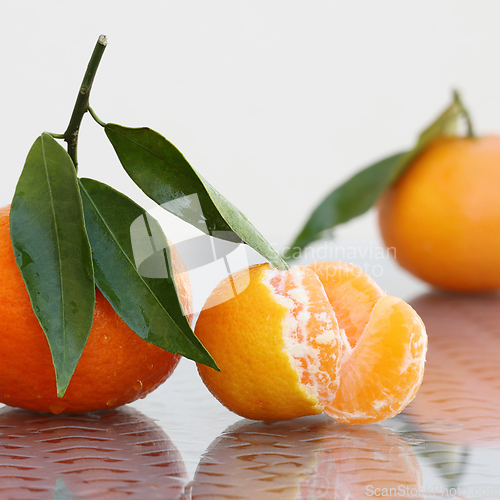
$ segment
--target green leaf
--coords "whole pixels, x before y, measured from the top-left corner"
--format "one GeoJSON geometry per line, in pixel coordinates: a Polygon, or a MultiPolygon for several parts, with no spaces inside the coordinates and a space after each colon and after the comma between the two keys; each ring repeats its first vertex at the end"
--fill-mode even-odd
{"type": "Polygon", "coordinates": [[[194,334],[179,302],[168,242],[158,222],[133,201],[104,183],[83,178],[80,182],[86,224],[93,254],[96,284],[117,313],[132,330],[144,340],[170,352],[176,353],[217,369],[215,362],[194,334]]]}
{"type": "Polygon", "coordinates": [[[55,370],[58,396],[62,397],[69,383],[85,345],[92,325],[95,301],[95,291],[91,251],[85,227],[82,205],[74,166],[68,154],[50,135],[44,133],[34,143],[29,153],[23,170],[17,185],[10,212],[11,237],[16,260],[27,288],[33,309],[48,340],[55,370]]]}
{"type": "Polygon", "coordinates": [[[399,153],[378,162],[357,173],[353,177],[330,193],[315,209],[297,237],[284,253],[284,257],[291,260],[299,257],[301,250],[311,243],[319,239],[328,231],[340,224],[348,221],[368,211],[389,185],[396,169],[406,153],[399,153]]]}
{"type": "Polygon", "coordinates": [[[472,133],[468,112],[464,107],[461,101],[459,94],[455,91],[453,95],[453,102],[420,134],[414,147],[405,154],[400,160],[399,164],[395,166],[392,176],[389,180],[389,185],[397,180],[410,164],[431,142],[440,137],[451,136],[456,135],[459,118],[463,117],[467,119],[469,128],[469,133],[472,133]]]}
{"type": "Polygon", "coordinates": [[[455,92],[452,102],[438,118],[420,134],[416,144],[411,150],[393,155],[378,162],[360,171],[325,197],[321,203],[315,208],[295,239],[285,250],[284,255],[285,260],[292,260],[298,258],[302,250],[311,243],[323,237],[339,224],[344,223],[366,212],[373,207],[379,198],[402,174],[414,159],[434,140],[439,137],[456,135],[457,124],[460,117],[466,118],[470,135],[472,128],[467,110],[465,109],[457,92],[455,92]]]}
{"type": "Polygon", "coordinates": [[[242,213],[195,171],[176,147],[158,133],[148,128],[128,128],[113,124],[106,124],[105,131],[116,152],[123,167],[135,183],[151,198],[165,209],[206,233],[216,237],[238,243],[242,241],[253,248],[279,269],[288,269],[288,266],[274,249],[255,228],[242,213]]]}

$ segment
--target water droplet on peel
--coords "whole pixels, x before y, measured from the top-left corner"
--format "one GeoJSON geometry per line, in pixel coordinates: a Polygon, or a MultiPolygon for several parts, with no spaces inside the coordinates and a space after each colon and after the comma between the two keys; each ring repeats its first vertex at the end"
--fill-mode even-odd
{"type": "Polygon", "coordinates": [[[143,386],[142,381],[138,380],[137,381],[133,386],[133,388],[135,391],[139,391],[143,386]]]}
{"type": "Polygon", "coordinates": [[[109,341],[109,337],[107,335],[103,335],[101,338],[101,342],[103,343],[107,343],[109,341]]]}
{"type": "Polygon", "coordinates": [[[106,403],[106,404],[109,408],[110,407],[114,406],[116,404],[117,400],[117,398],[114,398],[109,400],[106,403]]]}
{"type": "Polygon", "coordinates": [[[50,405],[49,407],[49,411],[54,414],[59,414],[63,412],[65,408],[66,407],[60,404],[56,404],[54,405],[50,405]]]}

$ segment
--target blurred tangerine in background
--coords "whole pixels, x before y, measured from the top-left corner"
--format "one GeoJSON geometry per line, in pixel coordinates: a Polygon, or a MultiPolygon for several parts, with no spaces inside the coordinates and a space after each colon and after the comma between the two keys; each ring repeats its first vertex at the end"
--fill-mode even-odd
{"type": "Polygon", "coordinates": [[[401,266],[419,278],[440,289],[462,292],[483,292],[500,288],[500,146],[500,136],[479,137],[444,137],[434,140],[411,163],[402,175],[382,196],[378,204],[379,223],[383,239],[389,248],[395,248],[394,256],[401,266]]]}

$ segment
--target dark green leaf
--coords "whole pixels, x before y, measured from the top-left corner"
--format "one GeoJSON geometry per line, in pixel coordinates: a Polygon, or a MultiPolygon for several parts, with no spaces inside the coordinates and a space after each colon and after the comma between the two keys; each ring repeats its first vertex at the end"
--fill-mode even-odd
{"type": "Polygon", "coordinates": [[[66,390],[86,342],[92,325],[95,300],[95,290],[90,246],[85,229],[82,205],[74,165],[65,150],[48,134],[42,134],[35,142],[29,153],[23,170],[17,185],[10,212],[11,237],[17,264],[23,277],[35,313],[48,340],[55,368],[58,396],[62,396],[66,390]]]}
{"type": "Polygon", "coordinates": [[[194,334],[180,304],[173,275],[180,269],[173,269],[169,244],[158,222],[130,199],[107,185],[91,179],[81,179],[80,183],[87,230],[92,247],[96,284],[118,314],[132,330],[145,340],[164,349],[216,368],[215,362],[194,334]]]}
{"type": "Polygon", "coordinates": [[[323,237],[336,226],[346,222],[368,211],[389,186],[393,184],[422,150],[432,141],[439,137],[455,135],[458,121],[461,116],[468,118],[468,114],[461,102],[459,95],[455,92],[453,101],[449,107],[428,127],[421,133],[415,146],[409,151],[391,156],[363,169],[333,191],[315,208],[298,235],[290,246],[285,249],[284,256],[285,260],[292,260],[298,258],[302,250],[309,244],[323,237]]]}
{"type": "Polygon", "coordinates": [[[127,128],[113,124],[107,124],[105,128],[106,133],[114,148],[122,165],[132,179],[147,195],[164,208],[206,233],[219,238],[235,242],[243,241],[257,251],[279,269],[288,269],[287,265],[273,248],[238,209],[219,193],[200,175],[194,170],[177,148],[155,131],[147,128],[127,128]]]}

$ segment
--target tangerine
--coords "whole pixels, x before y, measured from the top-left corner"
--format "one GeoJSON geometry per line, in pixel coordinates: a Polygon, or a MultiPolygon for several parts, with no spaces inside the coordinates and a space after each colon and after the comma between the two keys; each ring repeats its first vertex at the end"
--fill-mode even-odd
{"type": "Polygon", "coordinates": [[[259,420],[280,420],[324,412],[339,422],[354,424],[376,422],[399,413],[414,397],[422,379],[427,341],[424,325],[413,309],[401,300],[384,294],[368,275],[355,266],[336,262],[320,262],[307,267],[298,266],[286,271],[273,270],[268,264],[255,265],[231,275],[219,284],[208,299],[197,321],[195,333],[219,364],[220,372],[198,364],[198,370],[206,386],[223,405],[243,417],[259,420]]]}
{"type": "Polygon", "coordinates": [[[382,236],[387,246],[395,249],[395,258],[402,267],[421,279],[438,288],[462,292],[490,291],[500,288],[500,198],[497,193],[500,182],[500,136],[486,136],[481,138],[459,137],[440,138],[434,141],[416,158],[393,186],[382,196],[378,205],[379,221],[382,236]]]}
{"type": "MultiPolygon", "coordinates": [[[[54,367],[47,339],[32,309],[30,299],[20,272],[16,264],[10,237],[9,215],[10,207],[0,208],[0,305],[0,401],[10,406],[56,414],[64,412],[82,412],[114,408],[146,396],[169,377],[179,362],[181,356],[166,351],[145,341],[133,332],[116,313],[110,304],[97,289],[93,325],[83,352],[67,390],[62,398],[57,397],[54,367]]],[[[191,319],[191,294],[180,257],[172,251],[172,259],[177,276],[184,276],[177,283],[182,304],[187,315],[191,319]]]]}

